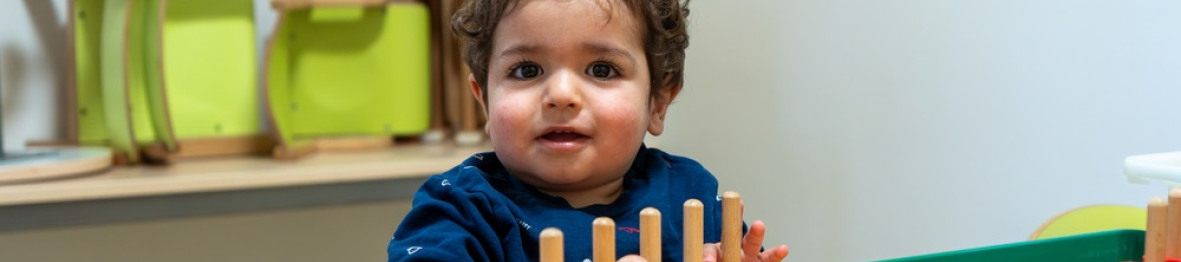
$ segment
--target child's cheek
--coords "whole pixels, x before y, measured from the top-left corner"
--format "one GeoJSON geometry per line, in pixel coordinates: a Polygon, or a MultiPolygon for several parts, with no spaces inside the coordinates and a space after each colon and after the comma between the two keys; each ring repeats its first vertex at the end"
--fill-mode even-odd
{"type": "Polygon", "coordinates": [[[599,130],[609,132],[618,133],[620,137],[631,137],[642,136],[646,132],[648,115],[648,109],[635,104],[616,104],[613,106],[602,108],[600,124],[598,123],[600,127],[611,126],[608,128],[599,128],[607,130],[599,130]]]}
{"type": "Polygon", "coordinates": [[[522,101],[501,101],[503,102],[494,104],[489,117],[490,133],[493,139],[508,139],[507,135],[520,134],[526,134],[531,130],[528,121],[530,113],[527,107],[523,106],[522,101]]]}

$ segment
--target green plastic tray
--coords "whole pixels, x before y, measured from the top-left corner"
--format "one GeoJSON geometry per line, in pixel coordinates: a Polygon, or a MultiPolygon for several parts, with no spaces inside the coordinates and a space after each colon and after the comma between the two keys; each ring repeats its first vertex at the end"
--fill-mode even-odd
{"type": "Polygon", "coordinates": [[[1141,230],[1113,230],[1021,242],[976,248],[885,260],[890,262],[933,261],[1062,261],[1087,262],[1140,261],[1143,255],[1145,233],[1141,230]]]}
{"type": "Polygon", "coordinates": [[[283,146],[294,147],[319,137],[408,135],[425,132],[429,126],[430,70],[429,14],[427,7],[420,3],[396,3],[378,7],[320,7],[283,11],[269,45],[266,64],[266,92],[271,120],[283,146]]]}

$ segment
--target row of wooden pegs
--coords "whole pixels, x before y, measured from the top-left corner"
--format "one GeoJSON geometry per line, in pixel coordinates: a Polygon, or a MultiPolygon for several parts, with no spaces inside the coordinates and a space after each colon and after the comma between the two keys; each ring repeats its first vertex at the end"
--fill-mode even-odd
{"type": "MultiPolygon", "coordinates": [[[[722,196],[723,219],[722,224],[722,262],[738,262],[741,257],[742,217],[742,205],[740,195],[734,192],[724,192],[722,196]]],[[[683,257],[685,262],[699,262],[703,259],[704,244],[703,203],[696,199],[690,199],[684,202],[683,233],[683,257]]],[[[662,261],[661,214],[657,208],[647,207],[640,212],[640,256],[649,261],[662,261]]],[[[598,217],[593,222],[593,262],[613,262],[617,259],[615,249],[615,223],[610,217],[598,217]]],[[[550,227],[543,230],[540,236],[540,262],[564,262],[563,233],[559,228],[550,227]]]]}
{"type": "Polygon", "coordinates": [[[1144,257],[1144,262],[1181,261],[1181,188],[1172,188],[1169,192],[1167,200],[1158,196],[1148,202],[1144,257]]]}

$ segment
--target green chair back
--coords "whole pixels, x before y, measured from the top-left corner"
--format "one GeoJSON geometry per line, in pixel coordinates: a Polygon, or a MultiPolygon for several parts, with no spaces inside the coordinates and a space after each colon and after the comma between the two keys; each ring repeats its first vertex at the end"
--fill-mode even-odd
{"type": "Polygon", "coordinates": [[[316,7],[282,12],[269,46],[266,70],[266,89],[270,116],[283,146],[302,145],[308,140],[324,137],[409,135],[425,132],[429,125],[430,75],[430,45],[429,16],[427,7],[420,3],[400,3],[377,7],[316,7]]]}

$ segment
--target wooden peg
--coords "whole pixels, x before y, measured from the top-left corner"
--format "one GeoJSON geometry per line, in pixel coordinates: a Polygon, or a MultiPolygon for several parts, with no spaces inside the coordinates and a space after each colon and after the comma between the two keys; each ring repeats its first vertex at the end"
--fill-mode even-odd
{"type": "Polygon", "coordinates": [[[640,255],[647,261],[662,261],[661,220],[661,213],[658,209],[651,207],[646,207],[640,213],[640,228],[641,232],[640,239],[640,255]]]}
{"type": "Polygon", "coordinates": [[[1169,193],[1166,210],[1165,243],[1165,257],[1177,258],[1181,257],[1181,188],[1172,188],[1169,193]]]}
{"type": "Polygon", "coordinates": [[[741,261],[742,216],[742,206],[740,194],[730,191],[726,191],[722,196],[723,221],[722,236],[722,262],[736,262],[741,261]]]}
{"type": "Polygon", "coordinates": [[[549,227],[544,229],[540,234],[540,252],[539,257],[541,262],[564,262],[564,257],[563,234],[561,230],[553,227],[549,227]]]}
{"type": "Polygon", "coordinates": [[[697,199],[690,199],[684,202],[683,221],[683,238],[684,242],[683,253],[683,261],[688,262],[702,262],[703,256],[704,241],[703,234],[704,227],[703,218],[703,203],[697,199]]]}
{"type": "Polygon", "coordinates": [[[593,262],[612,262],[616,261],[615,252],[615,223],[611,218],[605,217],[598,217],[593,222],[593,262]]]}
{"type": "Polygon", "coordinates": [[[1147,207],[1147,213],[1146,234],[1144,255],[1143,257],[1145,262],[1152,261],[1158,262],[1165,261],[1165,234],[1168,206],[1166,200],[1159,197],[1155,197],[1150,200],[1147,207]]]}

